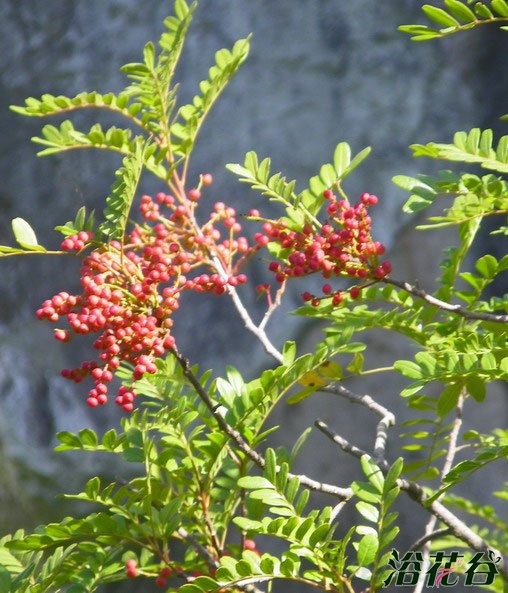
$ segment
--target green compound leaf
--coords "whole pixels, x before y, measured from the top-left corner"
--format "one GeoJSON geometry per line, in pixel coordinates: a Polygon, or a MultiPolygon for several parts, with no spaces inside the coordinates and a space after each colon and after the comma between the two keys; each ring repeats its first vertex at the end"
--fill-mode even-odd
{"type": "Polygon", "coordinates": [[[499,24],[501,29],[506,29],[504,25],[508,19],[508,2],[504,0],[491,0],[489,8],[485,3],[468,0],[467,4],[458,0],[444,0],[444,8],[426,4],[422,5],[422,11],[429,20],[438,25],[439,29],[435,29],[422,25],[402,25],[398,29],[413,36],[410,38],[415,41],[423,41],[434,38],[444,37],[462,31],[470,30],[480,24],[489,23],[499,24]]]}
{"type": "Polygon", "coordinates": [[[501,137],[496,148],[493,144],[493,134],[491,129],[482,130],[475,128],[467,132],[463,131],[455,133],[453,144],[430,143],[426,145],[415,144],[411,146],[415,157],[424,156],[436,159],[480,164],[484,168],[503,173],[508,173],[508,136],[501,137]]]}
{"type": "Polygon", "coordinates": [[[93,91],[91,92],[83,92],[73,97],[68,97],[60,95],[56,96],[49,94],[44,94],[38,99],[31,97],[25,100],[25,106],[11,106],[10,109],[19,114],[34,117],[43,117],[63,113],[67,113],[88,108],[97,108],[115,112],[120,114],[137,123],[136,116],[141,107],[141,103],[133,103],[129,104],[130,96],[123,93],[116,95],[112,93],[103,94],[93,91]]]}
{"type": "Polygon", "coordinates": [[[347,143],[343,142],[338,144],[334,152],[334,163],[325,164],[321,168],[319,174],[313,177],[309,180],[309,187],[298,195],[296,205],[301,205],[312,215],[317,215],[321,208],[324,202],[323,192],[328,189],[333,189],[366,159],[371,152],[371,148],[367,147],[361,151],[351,159],[351,149],[347,143]]]}
{"type": "Polygon", "coordinates": [[[167,145],[171,142],[167,121],[175,105],[175,88],[170,87],[172,80],[196,6],[195,2],[189,6],[184,0],[175,0],[175,16],[169,16],[164,21],[165,30],[159,41],[160,51],[158,55],[154,43],[146,44],[143,51],[143,62],[126,64],[121,69],[132,82],[124,91],[127,96],[133,99],[140,108],[138,116],[144,126],[155,134],[162,135],[167,145]]]}
{"type": "Polygon", "coordinates": [[[117,170],[116,175],[116,180],[112,188],[110,196],[106,200],[107,205],[104,211],[104,216],[105,220],[99,227],[99,231],[105,235],[110,240],[116,239],[123,240],[131,207],[139,182],[143,169],[144,153],[146,146],[139,142],[137,142],[134,156],[130,155],[123,160],[123,167],[117,170]]]}
{"type": "MultiPolygon", "coordinates": [[[[42,137],[32,137],[33,142],[47,147],[36,154],[40,156],[46,156],[70,150],[94,148],[115,152],[126,155],[131,155],[135,154],[137,142],[144,142],[144,136],[133,136],[130,129],[121,129],[114,126],[104,130],[100,124],[94,124],[88,132],[82,132],[74,128],[71,120],[66,120],[58,127],[47,125],[42,128],[42,137]]],[[[166,180],[167,172],[161,161],[164,157],[164,150],[156,150],[156,146],[152,144],[145,149],[144,162],[146,169],[161,179],[166,180]]]]}
{"type": "Polygon", "coordinates": [[[182,106],[179,110],[177,116],[170,129],[171,136],[177,138],[172,143],[175,154],[186,157],[192,152],[195,140],[207,115],[220,95],[248,55],[250,46],[249,37],[236,42],[231,50],[223,49],[217,52],[215,56],[216,64],[209,69],[209,79],[201,82],[199,86],[201,94],[194,97],[192,103],[182,106]]]}
{"type": "Polygon", "coordinates": [[[260,162],[257,155],[253,150],[246,154],[243,166],[238,164],[229,164],[225,167],[234,174],[239,176],[241,182],[250,184],[253,189],[261,191],[262,195],[267,195],[271,201],[277,201],[290,208],[296,200],[295,187],[295,181],[287,181],[285,177],[280,173],[270,174],[271,161],[268,157],[260,162]]]}
{"type": "Polygon", "coordinates": [[[498,440],[498,442],[494,442],[483,447],[472,459],[463,461],[454,466],[443,479],[445,485],[431,496],[426,502],[429,503],[438,498],[446,491],[469,478],[475,473],[489,464],[495,461],[502,460],[506,460],[508,453],[508,445],[502,444],[502,440],[498,440]]]}

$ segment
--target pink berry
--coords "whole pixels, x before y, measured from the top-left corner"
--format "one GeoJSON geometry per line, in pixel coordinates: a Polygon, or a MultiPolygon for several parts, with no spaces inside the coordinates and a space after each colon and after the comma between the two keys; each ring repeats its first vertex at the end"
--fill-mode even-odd
{"type": "Polygon", "coordinates": [[[136,567],[132,567],[134,568],[128,568],[126,572],[127,577],[132,579],[137,577],[139,573],[136,567]]]}
{"type": "Polygon", "coordinates": [[[251,539],[245,539],[244,544],[244,549],[253,551],[256,550],[257,547],[255,541],[251,539]]]}
{"type": "Polygon", "coordinates": [[[213,177],[212,174],[208,173],[206,173],[201,175],[202,184],[205,186],[209,186],[212,185],[213,181],[213,177]]]}
{"type": "Polygon", "coordinates": [[[67,342],[69,341],[71,336],[70,335],[68,331],[64,330],[55,330],[54,335],[54,337],[58,340],[63,342],[67,342]]]}
{"type": "Polygon", "coordinates": [[[69,238],[67,238],[62,241],[61,246],[60,246],[62,250],[67,251],[74,249],[74,241],[73,241],[69,238]]]}

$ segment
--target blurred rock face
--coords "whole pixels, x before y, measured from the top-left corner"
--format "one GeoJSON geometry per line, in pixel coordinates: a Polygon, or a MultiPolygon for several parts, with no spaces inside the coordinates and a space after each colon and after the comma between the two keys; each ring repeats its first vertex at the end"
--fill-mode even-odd
{"type": "MultiPolygon", "coordinates": [[[[211,171],[217,179],[209,200],[226,200],[241,212],[262,202],[223,170],[226,162],[238,162],[249,149],[273,157],[273,166],[302,183],[329,159],[337,142],[347,140],[356,151],[372,144],[375,153],[348,185],[353,197],[364,190],[379,194],[382,204],[377,209],[377,233],[397,251],[402,195],[389,181],[394,174],[429,170],[429,163],[412,161],[407,147],[410,143],[449,139],[453,131],[480,125],[496,110],[488,90],[489,68],[478,70],[491,46],[479,33],[430,44],[414,44],[396,30],[399,24],[418,21],[418,5],[407,0],[376,2],[372,0],[208,0],[198,9],[179,72],[182,99],[190,101],[199,80],[205,78],[214,52],[253,31],[253,53],[209,118],[196,151],[192,174],[211,171]]],[[[24,119],[8,111],[8,106],[45,92],[71,94],[84,90],[119,91],[125,82],[117,69],[124,63],[138,60],[143,43],[160,35],[162,19],[169,13],[169,2],[122,0],[22,0],[4,0],[0,5],[0,242],[10,242],[9,221],[15,216],[23,216],[37,229],[40,242],[51,247],[59,241],[50,228],[71,218],[82,203],[99,209],[111,185],[118,156],[82,151],[39,160],[29,140],[48,121],[24,119]]],[[[57,378],[61,368],[87,358],[84,345],[71,349],[55,342],[43,324],[33,321],[33,311],[42,300],[61,290],[77,288],[77,266],[67,262],[33,258],[23,262],[9,260],[1,263],[0,320],[0,403],[5,414],[0,422],[0,433],[6,455],[20,459],[46,476],[57,476],[60,462],[49,455],[55,430],[74,430],[91,424],[100,429],[118,416],[117,409],[93,414],[86,409],[83,395],[57,378]]],[[[182,313],[177,320],[181,347],[203,365],[220,372],[228,362],[239,366],[251,377],[267,359],[243,328],[226,300],[203,299],[192,301],[192,315],[182,313]]],[[[404,271],[430,284],[436,273],[440,246],[435,236],[404,244],[414,264],[404,271]]],[[[280,315],[272,333],[280,344],[296,326],[280,315]]],[[[103,113],[80,115],[74,120],[86,127],[103,113]]],[[[287,312],[299,303],[296,289],[288,296],[287,312]]],[[[251,289],[243,289],[244,299],[257,309],[251,289]]],[[[322,462],[325,472],[333,468],[335,452],[322,462]]],[[[157,191],[160,186],[145,177],[144,190],[157,191]]],[[[260,265],[251,272],[255,282],[263,273],[260,265]]],[[[333,419],[337,401],[325,408],[333,419]]],[[[8,499],[10,485],[0,495],[8,499]]],[[[105,123],[120,123],[103,117],[105,123]]]]}

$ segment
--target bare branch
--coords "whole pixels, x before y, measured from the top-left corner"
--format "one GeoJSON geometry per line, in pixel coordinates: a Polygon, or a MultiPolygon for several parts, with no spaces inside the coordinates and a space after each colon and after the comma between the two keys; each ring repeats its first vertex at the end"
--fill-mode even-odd
{"type": "Polygon", "coordinates": [[[341,500],[336,506],[332,508],[330,515],[330,523],[333,523],[336,519],[345,506],[347,504],[348,500],[341,500]]]}
{"type": "Polygon", "coordinates": [[[177,532],[181,537],[194,547],[197,552],[202,556],[209,566],[210,568],[215,569],[219,566],[219,563],[213,555],[208,551],[206,547],[200,544],[192,535],[187,532],[184,528],[180,527],[177,532]]]}
{"type": "Polygon", "coordinates": [[[486,321],[501,323],[508,323],[508,315],[504,314],[497,314],[491,313],[470,311],[458,304],[451,304],[434,297],[418,287],[405,282],[396,280],[391,278],[385,277],[379,281],[396,286],[408,292],[413,295],[423,299],[428,303],[446,311],[453,312],[467,319],[486,321]]]}
{"type": "Polygon", "coordinates": [[[423,536],[417,540],[411,545],[409,549],[415,551],[425,546],[429,542],[442,536],[445,536],[451,534],[451,529],[448,527],[445,528],[437,529],[423,536]]]}
{"type": "MultiPolygon", "coordinates": [[[[264,468],[266,463],[264,457],[252,448],[244,439],[240,433],[226,422],[210,398],[208,394],[192,371],[189,361],[173,347],[172,352],[175,357],[182,368],[184,374],[194,388],[201,399],[210,411],[221,429],[225,433],[234,441],[242,452],[261,468],[264,468]]],[[[287,477],[291,478],[296,476],[302,485],[307,487],[312,490],[331,495],[341,499],[349,499],[352,495],[351,489],[338,487],[333,485],[316,481],[304,475],[297,475],[289,473],[287,477]]]]}
{"type": "MultiPolygon", "coordinates": [[[[435,533],[435,527],[438,521],[437,517],[435,515],[431,515],[425,527],[424,534],[419,541],[422,541],[423,553],[423,557],[422,570],[421,570],[413,593],[422,593],[426,580],[427,572],[430,567],[430,542],[432,538],[432,534],[435,533]]],[[[450,532],[452,531],[448,528],[447,528],[450,532]]]]}
{"type": "Polygon", "coordinates": [[[377,426],[376,433],[376,438],[374,446],[374,459],[381,465],[385,463],[385,454],[388,429],[396,424],[396,420],[395,415],[386,408],[378,403],[370,396],[366,394],[362,395],[356,394],[341,385],[334,385],[336,386],[321,388],[322,392],[330,393],[344,397],[353,403],[363,405],[381,417],[381,419],[377,426]]]}
{"type": "Polygon", "coordinates": [[[316,420],[314,425],[331,440],[338,445],[345,452],[359,459],[364,455],[368,455],[367,452],[351,444],[345,439],[330,429],[327,424],[320,420],[316,420]]]}
{"type": "Polygon", "coordinates": [[[463,407],[465,399],[465,391],[463,390],[459,396],[456,407],[456,416],[450,433],[446,456],[441,473],[441,477],[444,478],[451,468],[453,464],[457,450],[457,444],[458,438],[462,424],[463,411],[463,407]]]}

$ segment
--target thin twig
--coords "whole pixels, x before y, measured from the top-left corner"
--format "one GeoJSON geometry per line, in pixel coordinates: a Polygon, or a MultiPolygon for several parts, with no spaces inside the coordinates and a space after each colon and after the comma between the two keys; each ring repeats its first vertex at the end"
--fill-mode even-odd
{"type": "Polygon", "coordinates": [[[206,547],[199,543],[192,535],[187,532],[184,528],[180,527],[177,532],[181,537],[194,547],[197,552],[202,556],[209,566],[210,568],[215,569],[219,566],[219,563],[215,557],[208,551],[206,547]]]}
{"type": "MultiPolygon", "coordinates": [[[[173,347],[172,352],[175,357],[182,368],[184,374],[194,388],[196,392],[207,407],[217,422],[222,431],[228,435],[237,445],[242,452],[261,468],[264,468],[266,464],[264,457],[252,448],[238,431],[227,423],[210,398],[208,394],[192,371],[189,361],[173,347]]],[[[304,475],[298,475],[289,473],[288,478],[297,477],[302,485],[310,489],[334,496],[341,499],[349,499],[352,495],[351,489],[347,488],[342,488],[329,484],[316,481],[304,475]]]]}
{"type": "Polygon", "coordinates": [[[410,546],[409,550],[415,551],[425,546],[429,542],[439,537],[449,535],[451,534],[451,529],[448,527],[445,528],[437,529],[423,536],[417,540],[410,546]]]}
{"type": "MultiPolygon", "coordinates": [[[[266,352],[272,356],[276,360],[280,363],[282,363],[283,359],[282,355],[271,342],[264,330],[264,325],[257,326],[252,319],[248,311],[243,304],[235,288],[227,283],[227,290],[230,295],[235,306],[247,330],[254,334],[263,346],[266,352]]],[[[228,275],[225,270],[223,265],[219,258],[215,255],[211,254],[213,264],[217,272],[224,280],[228,280],[228,275]]]]}
{"type": "Polygon", "coordinates": [[[446,456],[441,473],[442,480],[450,470],[453,464],[457,450],[457,442],[463,420],[463,409],[465,398],[465,391],[463,390],[460,394],[456,406],[456,416],[450,432],[446,456]]]}
{"type": "Polygon", "coordinates": [[[330,393],[344,397],[353,403],[363,405],[381,417],[376,429],[376,438],[374,446],[374,458],[378,464],[382,465],[386,463],[385,456],[388,429],[396,424],[396,420],[395,415],[386,408],[377,402],[369,395],[359,395],[340,385],[331,386],[320,389],[323,392],[330,393]]]}
{"type": "Polygon", "coordinates": [[[277,291],[275,299],[269,307],[264,315],[262,320],[258,326],[258,330],[263,331],[274,312],[280,306],[283,294],[286,286],[285,280],[277,291]]]}
{"type": "Polygon", "coordinates": [[[247,330],[254,334],[263,346],[266,352],[272,356],[277,362],[282,363],[283,359],[282,355],[271,342],[263,328],[261,328],[254,323],[249,313],[243,304],[234,287],[228,285],[227,289],[240,316],[247,330]]]}
{"type": "Polygon", "coordinates": [[[467,319],[486,321],[501,323],[508,323],[508,315],[504,314],[500,314],[481,312],[470,311],[460,305],[448,303],[434,297],[418,287],[403,281],[399,281],[391,278],[386,277],[380,280],[384,283],[393,285],[398,287],[413,295],[423,299],[428,303],[446,311],[453,312],[467,319]]]}
{"type": "Polygon", "coordinates": [[[336,519],[347,503],[349,501],[345,500],[341,500],[336,506],[332,508],[330,515],[330,523],[333,523],[336,519]]]}
{"type": "Polygon", "coordinates": [[[423,537],[420,539],[425,541],[422,545],[423,549],[422,555],[423,559],[422,567],[413,593],[422,593],[426,580],[427,572],[430,567],[430,543],[432,534],[435,532],[435,527],[438,521],[437,517],[432,514],[426,524],[423,537]]]}

